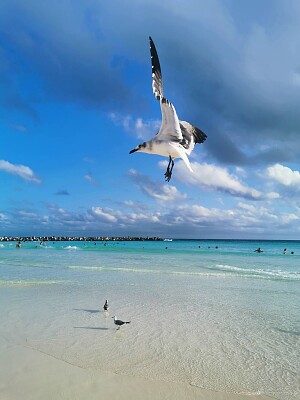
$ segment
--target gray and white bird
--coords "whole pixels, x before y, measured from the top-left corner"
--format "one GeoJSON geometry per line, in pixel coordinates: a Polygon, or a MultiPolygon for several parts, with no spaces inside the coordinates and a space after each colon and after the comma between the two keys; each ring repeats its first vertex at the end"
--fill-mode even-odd
{"type": "Polygon", "coordinates": [[[181,158],[191,172],[193,172],[188,157],[191,153],[196,143],[203,143],[207,136],[204,132],[199,129],[188,122],[179,120],[174,106],[168,99],[163,96],[162,75],[158,55],[153,40],[149,36],[150,44],[150,49],[152,68],[152,87],[154,96],[160,103],[162,117],[162,121],[160,129],[154,138],[148,141],[140,144],[128,153],[140,152],[165,156],[169,158],[169,163],[165,175],[166,181],[170,181],[174,164],[174,158],[181,158]]]}
{"type": "Polygon", "coordinates": [[[108,300],[106,300],[103,307],[104,311],[108,311],[109,307],[108,304],[108,300]]]}
{"type": "Polygon", "coordinates": [[[115,316],[111,318],[115,319],[114,320],[114,324],[118,326],[118,330],[122,325],[127,324],[128,324],[132,321],[124,321],[117,319],[117,317],[115,316]]]}

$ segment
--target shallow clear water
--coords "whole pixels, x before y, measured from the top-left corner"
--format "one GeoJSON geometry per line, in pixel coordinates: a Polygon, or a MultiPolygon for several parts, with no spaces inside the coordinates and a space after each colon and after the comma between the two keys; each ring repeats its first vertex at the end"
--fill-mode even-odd
{"type": "Polygon", "coordinates": [[[299,311],[300,289],[300,242],[256,241],[176,241],[169,242],[96,242],[57,242],[38,247],[32,242],[24,243],[21,249],[15,249],[16,243],[2,243],[0,247],[0,294],[2,318],[0,332],[4,339],[12,343],[23,343],[60,359],[85,368],[109,370],[119,373],[163,380],[188,382],[197,386],[215,390],[240,393],[262,393],[286,400],[300,398],[300,324],[299,311]],[[110,317],[114,315],[132,321],[117,332],[110,317]],[[109,313],[104,314],[102,308],[106,297],[110,304],[109,313]],[[253,252],[260,246],[265,252],[258,254],[253,252]]]}

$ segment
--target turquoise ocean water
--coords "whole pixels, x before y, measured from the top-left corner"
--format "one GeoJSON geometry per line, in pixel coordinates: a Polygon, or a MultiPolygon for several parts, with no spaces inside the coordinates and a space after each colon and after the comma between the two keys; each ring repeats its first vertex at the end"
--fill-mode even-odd
{"type": "Polygon", "coordinates": [[[0,294],[2,319],[0,333],[10,343],[26,344],[36,349],[78,366],[153,379],[188,382],[193,385],[218,391],[237,393],[263,393],[282,400],[300,399],[300,241],[173,240],[169,242],[90,242],[47,242],[46,246],[37,246],[32,242],[23,243],[21,249],[16,249],[16,242],[0,243],[0,294]],[[116,332],[112,319],[113,314],[132,323],[116,332]],[[102,308],[106,298],[110,303],[110,312],[104,315],[102,308]],[[263,254],[253,252],[258,247],[263,248],[263,254]]]}

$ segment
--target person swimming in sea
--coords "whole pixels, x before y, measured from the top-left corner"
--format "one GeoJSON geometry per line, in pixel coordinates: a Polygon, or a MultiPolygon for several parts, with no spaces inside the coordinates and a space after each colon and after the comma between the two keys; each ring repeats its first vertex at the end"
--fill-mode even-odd
{"type": "Polygon", "coordinates": [[[259,247],[259,248],[255,250],[255,252],[260,253],[264,251],[259,247]]]}

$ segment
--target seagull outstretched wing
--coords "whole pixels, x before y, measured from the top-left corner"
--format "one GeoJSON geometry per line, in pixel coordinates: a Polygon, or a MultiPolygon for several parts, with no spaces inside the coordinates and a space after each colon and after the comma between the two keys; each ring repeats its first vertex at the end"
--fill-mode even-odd
{"type": "Polygon", "coordinates": [[[162,77],[160,65],[158,55],[153,41],[151,37],[149,37],[150,45],[151,62],[152,66],[152,83],[153,93],[157,100],[160,100],[163,96],[162,77]]]}
{"type": "Polygon", "coordinates": [[[180,127],[179,120],[175,108],[171,102],[163,96],[163,91],[162,76],[160,64],[157,52],[153,41],[151,37],[149,37],[150,43],[150,49],[152,69],[152,85],[153,93],[156,99],[160,101],[161,110],[162,116],[162,122],[160,130],[157,135],[157,138],[163,140],[182,141],[182,133],[180,127]]]}

